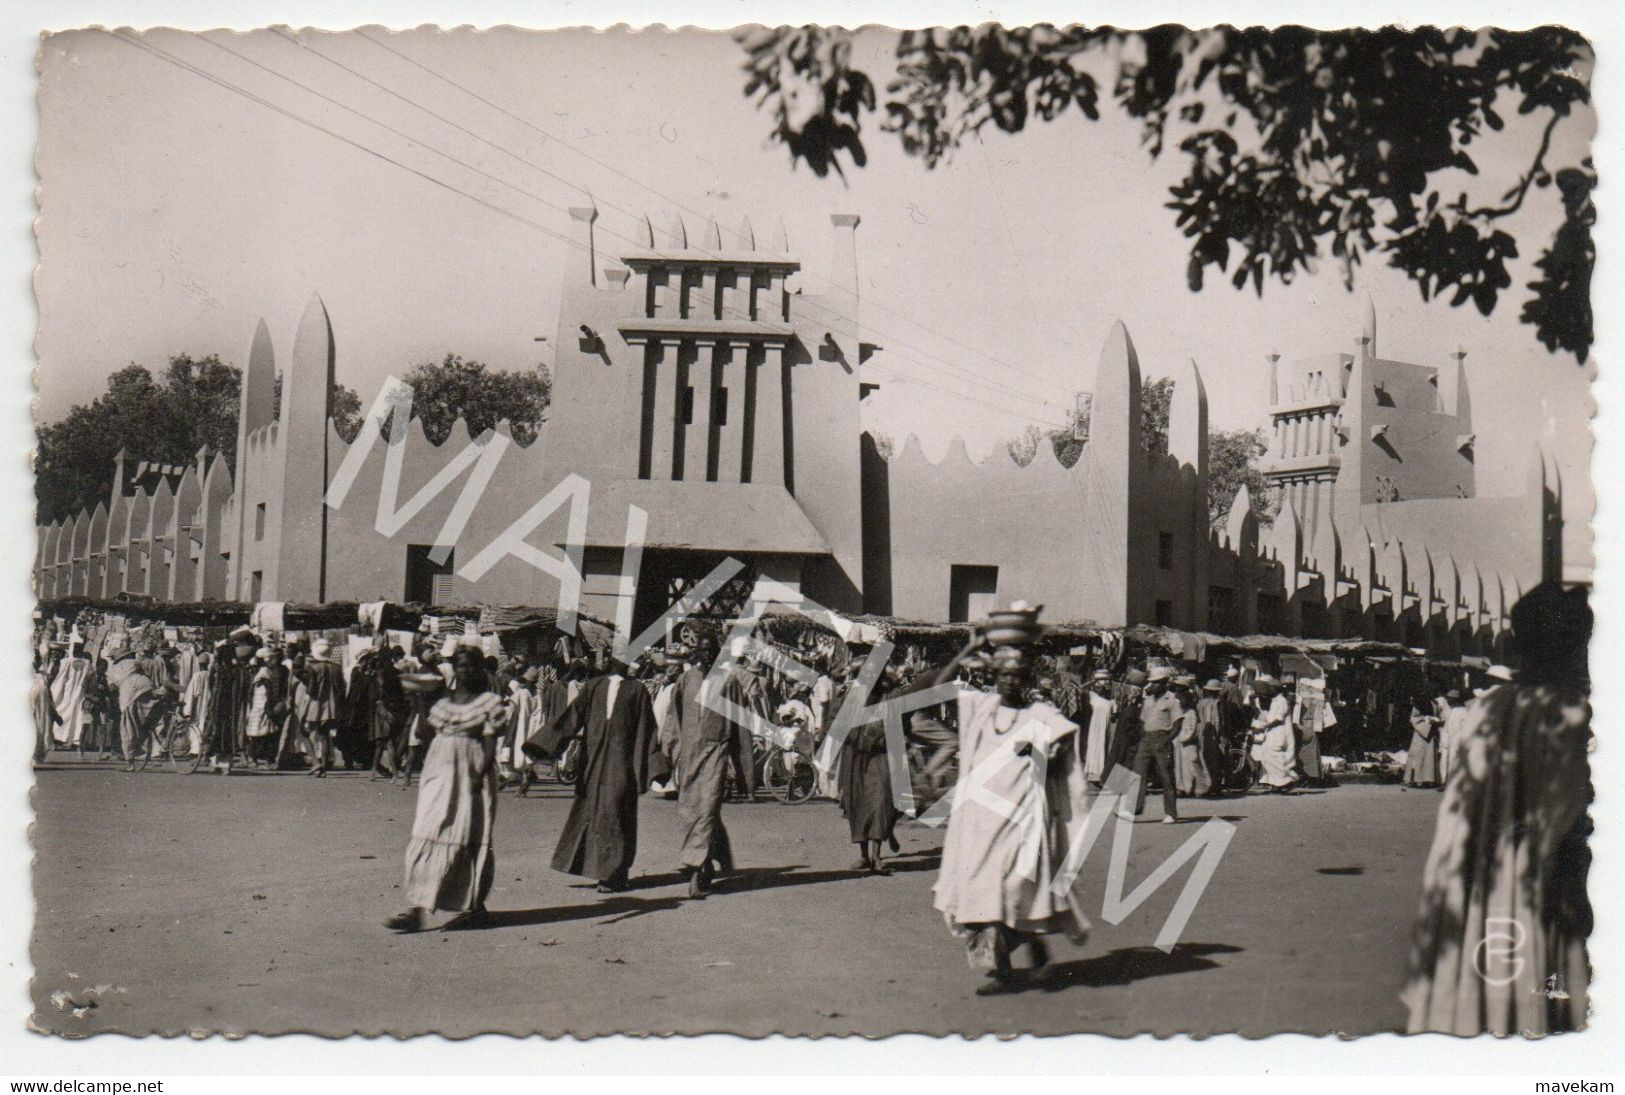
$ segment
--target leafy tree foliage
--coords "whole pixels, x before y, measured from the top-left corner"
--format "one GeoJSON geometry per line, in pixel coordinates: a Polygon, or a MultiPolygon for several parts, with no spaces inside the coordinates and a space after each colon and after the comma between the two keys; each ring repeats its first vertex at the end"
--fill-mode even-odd
{"type": "MultiPolygon", "coordinates": [[[[896,135],[907,152],[935,168],[989,124],[1007,133],[1075,111],[1094,121],[1105,98],[1138,123],[1153,159],[1175,149],[1186,167],[1167,204],[1190,245],[1187,283],[1198,292],[1212,269],[1261,294],[1266,280],[1290,281],[1325,255],[1340,263],[1346,284],[1366,256],[1378,256],[1413,280],[1425,300],[1439,296],[1489,315],[1511,283],[1506,263],[1519,255],[1518,241],[1503,225],[1532,192],[1558,183],[1566,219],[1542,251],[1521,317],[1548,348],[1585,360],[1591,343],[1592,165],[1548,165],[1553,130],[1591,102],[1585,75],[1592,53],[1584,38],[1557,26],[1518,32],[1435,28],[1325,31],[1301,27],[1190,30],[1172,25],[1138,31],[1050,25],[1010,28],[989,25],[903,32],[886,92],[882,130],[896,135]],[[1514,177],[1495,181],[1499,201],[1475,202],[1463,188],[1480,170],[1473,143],[1504,128],[1506,110],[1541,119],[1541,141],[1514,177]]],[[[779,27],[742,31],[748,94],[776,119],[772,136],[819,175],[842,172],[841,155],[864,166],[863,118],[877,110],[874,80],[854,64],[847,30],[779,27]]]]}
{"type": "Polygon", "coordinates": [[[1261,430],[1209,431],[1208,502],[1210,520],[1214,528],[1222,528],[1228,520],[1231,506],[1239,489],[1245,485],[1248,490],[1252,512],[1263,526],[1270,524],[1279,506],[1277,494],[1261,471],[1258,461],[1268,450],[1267,435],[1261,430]]]}
{"type": "MultiPolygon", "coordinates": [[[[1279,503],[1258,462],[1268,449],[1264,431],[1234,430],[1209,430],[1208,503],[1210,518],[1216,528],[1224,524],[1237,491],[1244,483],[1249,491],[1253,511],[1266,526],[1272,520],[1279,503]]],[[[1170,376],[1145,383],[1142,388],[1142,443],[1148,453],[1159,456],[1167,453],[1169,417],[1175,381],[1170,376]]],[[[1081,457],[1089,432],[1090,413],[1087,401],[1080,401],[1080,406],[1069,414],[1068,428],[1049,431],[1048,438],[1060,463],[1067,468],[1073,467],[1081,457]]],[[[1031,462],[1044,435],[1039,427],[1031,426],[1006,444],[1012,458],[1023,466],[1031,462]]]]}
{"type": "Polygon", "coordinates": [[[35,459],[36,489],[40,521],[48,522],[94,506],[110,495],[115,454],[123,447],[133,459],[182,464],[190,461],[205,443],[213,450],[235,453],[239,370],[212,355],[195,359],[187,354],[172,355],[166,370],[157,378],[143,365],[132,363],[109,376],[105,392],[89,403],[76,405],[58,422],[39,425],[35,459]]]}
{"type": "Polygon", "coordinates": [[[449,353],[439,362],[423,362],[413,367],[402,379],[413,388],[412,415],[421,421],[426,437],[436,444],[444,443],[459,416],[464,419],[470,435],[475,438],[506,419],[516,442],[527,446],[535,441],[551,398],[551,376],[544,365],[531,372],[512,372],[489,369],[484,363],[449,353]]]}
{"type": "MultiPolygon", "coordinates": [[[[1168,452],[1168,433],[1171,402],[1175,381],[1170,376],[1143,383],[1141,391],[1141,426],[1142,444],[1149,455],[1160,456],[1168,452]]],[[[1049,437],[1059,461],[1067,468],[1074,466],[1080,457],[1089,435],[1090,407],[1086,400],[1080,400],[1079,405],[1069,412],[1067,428],[1051,430],[1049,437]]]]}
{"type": "MultiPolygon", "coordinates": [[[[110,495],[115,456],[122,447],[131,460],[176,464],[188,464],[204,444],[234,462],[239,407],[240,369],[212,355],[196,358],[184,353],[171,356],[165,372],[156,377],[143,365],[132,363],[109,376],[105,392],[89,403],[76,405],[58,422],[39,425],[35,465],[39,520],[47,522],[92,508],[110,495]]],[[[341,386],[334,391],[334,413],[340,432],[352,438],[359,425],[359,400],[355,392],[341,386]]]]}

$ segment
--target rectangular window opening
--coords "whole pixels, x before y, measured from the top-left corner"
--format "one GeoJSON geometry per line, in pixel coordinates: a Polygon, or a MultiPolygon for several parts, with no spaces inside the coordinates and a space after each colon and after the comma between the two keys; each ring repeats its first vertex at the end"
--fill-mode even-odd
{"type": "Polygon", "coordinates": [[[949,622],[969,622],[983,620],[996,609],[998,570],[997,566],[953,564],[950,569],[950,591],[949,622]]]}
{"type": "Polygon", "coordinates": [[[406,548],[404,597],[407,602],[436,605],[448,603],[451,591],[450,580],[455,567],[455,549],[451,550],[443,562],[437,563],[429,557],[435,546],[431,544],[409,544],[406,548]]]}

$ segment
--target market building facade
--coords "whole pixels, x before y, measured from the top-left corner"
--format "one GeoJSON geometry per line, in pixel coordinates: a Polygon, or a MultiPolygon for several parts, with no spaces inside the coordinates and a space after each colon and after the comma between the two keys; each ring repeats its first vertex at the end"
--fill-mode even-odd
{"type": "MultiPolygon", "coordinates": [[[[1065,467],[1045,444],[1025,467],[999,451],[977,464],[960,441],[933,463],[913,438],[885,457],[861,425],[871,347],[859,327],[856,216],[834,215],[829,281],[808,285],[781,232],[763,244],[747,222],[729,232],[710,222],[693,244],[680,217],[658,232],[644,219],[638,244],[603,255],[591,207],[571,210],[581,257],[562,286],[550,416],[532,445],[516,444],[506,424],[477,439],[459,422],[441,445],[428,441],[418,421],[344,442],[330,419],[338,343],[324,305],[313,296],[294,337],[277,399],[278,358],[267,324],[258,324],[243,374],[236,466],[205,450],[184,468],[155,468],[121,455],[107,502],[38,530],[37,589],[41,599],[139,597],[170,601],[315,602],[336,600],[549,605],[578,587],[581,611],[604,620],[650,621],[730,559],[739,565],[707,604],[725,614],[770,602],[942,622],[979,618],[993,603],[1019,598],[1046,605],[1046,617],[1116,627],[1148,622],[1191,631],[1376,638],[1452,653],[1498,654],[1512,604],[1543,578],[1563,576],[1561,490],[1553,465],[1534,450],[1525,492],[1512,498],[1478,497],[1467,363],[1437,368],[1378,358],[1373,316],[1350,351],[1292,363],[1266,362],[1272,431],[1266,471],[1282,496],[1274,521],[1260,524],[1244,489],[1219,527],[1208,519],[1207,397],[1195,362],[1177,368],[1165,455],[1143,448],[1141,368],[1128,330],[1116,323],[1082,388],[1092,392],[1088,439],[1076,464],[1065,467]]],[[[388,412],[400,395],[390,388],[373,410],[388,412]]]]}

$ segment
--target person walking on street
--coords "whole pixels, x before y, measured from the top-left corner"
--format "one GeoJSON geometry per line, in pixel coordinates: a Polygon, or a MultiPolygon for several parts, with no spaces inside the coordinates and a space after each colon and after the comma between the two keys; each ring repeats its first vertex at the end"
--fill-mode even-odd
{"type": "Polygon", "coordinates": [[[1178,822],[1177,791],[1173,759],[1173,744],[1184,711],[1180,701],[1170,688],[1175,673],[1169,666],[1157,666],[1149,669],[1140,716],[1140,741],[1132,764],[1137,781],[1136,800],[1132,814],[1119,805],[1118,817],[1131,820],[1143,813],[1146,799],[1146,778],[1154,765],[1160,782],[1164,809],[1163,825],[1178,822]]]}
{"type": "Polygon", "coordinates": [[[649,789],[651,781],[666,776],[666,759],[660,751],[652,701],[640,682],[626,674],[624,664],[612,660],[608,674],[589,681],[552,727],[542,730],[542,749],[557,755],[570,740],[580,736],[582,753],[574,786],[574,798],[551,861],[554,871],[596,879],[599,893],[617,893],[628,889],[628,874],[637,854],[638,798],[649,789]]]}
{"type": "Polygon", "coordinates": [[[385,926],[396,932],[422,931],[428,913],[437,909],[460,912],[447,928],[477,927],[486,917],[485,901],[494,880],[494,825],[497,795],[495,752],[498,738],[506,723],[507,711],[500,697],[490,689],[487,670],[480,650],[470,646],[458,647],[452,656],[453,678],[449,692],[436,700],[428,711],[426,733],[433,735],[425,758],[412,833],[405,857],[405,893],[408,909],[385,920],[385,926]]]}
{"type": "MultiPolygon", "coordinates": [[[[737,758],[741,742],[749,739],[723,711],[730,704],[737,711],[749,711],[751,682],[737,666],[715,669],[716,646],[702,639],[695,650],[697,663],[679,676],[668,717],[674,724],[672,735],[677,743],[678,815],[684,830],[680,867],[688,880],[690,898],[701,899],[708,894],[717,871],[731,871],[735,864],[732,846],[721,816],[730,766],[737,758]]],[[[753,767],[746,758],[740,766],[749,772],[753,767]]]]}

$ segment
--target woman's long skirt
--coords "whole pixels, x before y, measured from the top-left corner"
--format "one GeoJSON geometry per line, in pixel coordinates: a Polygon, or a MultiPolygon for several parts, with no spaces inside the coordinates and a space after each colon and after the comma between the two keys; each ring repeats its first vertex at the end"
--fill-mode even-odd
{"type": "Polygon", "coordinates": [[[1175,742],[1174,751],[1175,783],[1180,796],[1205,796],[1213,786],[1203,755],[1200,736],[1188,742],[1175,742]]]}
{"type": "Polygon", "coordinates": [[[1436,740],[1425,738],[1414,732],[1407,753],[1407,760],[1403,776],[1404,783],[1416,785],[1434,785],[1439,782],[1438,765],[1438,750],[1436,740]]]}
{"type": "Polygon", "coordinates": [[[406,854],[406,901],[409,906],[434,910],[465,911],[482,908],[494,878],[493,834],[498,782],[493,771],[485,772],[484,747],[478,739],[457,735],[438,735],[431,741],[424,763],[412,836],[406,854]]]}

